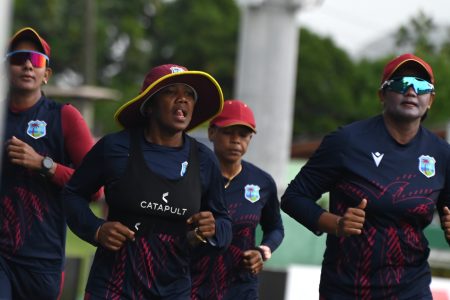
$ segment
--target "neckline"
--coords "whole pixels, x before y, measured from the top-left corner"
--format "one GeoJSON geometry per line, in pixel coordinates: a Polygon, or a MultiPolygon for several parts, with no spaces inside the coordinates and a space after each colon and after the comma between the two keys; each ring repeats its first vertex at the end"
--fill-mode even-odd
{"type": "Polygon", "coordinates": [[[239,168],[233,175],[226,179],[229,180],[225,183],[224,187],[226,190],[229,186],[232,180],[238,175],[239,175],[242,170],[242,164],[240,164],[239,168]]]}

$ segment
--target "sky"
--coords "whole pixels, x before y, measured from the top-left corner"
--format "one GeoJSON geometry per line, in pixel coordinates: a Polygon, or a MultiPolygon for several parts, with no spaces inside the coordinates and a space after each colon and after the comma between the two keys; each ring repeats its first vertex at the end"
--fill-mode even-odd
{"type": "Polygon", "coordinates": [[[321,35],[332,37],[336,44],[340,47],[348,51],[351,55],[354,55],[367,44],[396,30],[402,25],[409,23],[410,19],[418,15],[420,11],[432,18],[435,24],[450,26],[450,0],[374,0],[370,1],[366,0],[304,0],[308,3],[322,3],[315,6],[311,5],[299,12],[298,18],[300,26],[304,26],[321,35]]]}

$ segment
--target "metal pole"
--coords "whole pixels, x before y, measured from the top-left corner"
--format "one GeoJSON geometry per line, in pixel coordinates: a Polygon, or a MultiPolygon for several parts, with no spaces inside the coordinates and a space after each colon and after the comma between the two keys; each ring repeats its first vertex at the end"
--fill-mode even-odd
{"type": "MultiPolygon", "coordinates": [[[[84,69],[85,85],[95,85],[96,81],[96,14],[96,0],[85,0],[86,9],[85,20],[84,43],[84,69]]],[[[79,109],[91,130],[94,130],[94,104],[89,101],[81,101],[78,106],[79,109]]]]}
{"type": "Polygon", "coordinates": [[[85,0],[85,7],[86,11],[85,18],[84,43],[84,67],[85,85],[96,85],[96,0],[85,0]]]}
{"type": "MultiPolygon", "coordinates": [[[[12,1],[8,0],[1,0],[0,3],[0,57],[5,57],[6,46],[10,32],[10,24],[12,12],[12,1]]],[[[7,79],[5,67],[3,63],[0,66],[0,84],[0,136],[2,140],[2,144],[3,146],[3,134],[5,118],[7,103],[6,104],[7,86],[7,79]]],[[[0,152],[0,168],[2,161],[4,147],[2,146],[0,152]]]]}

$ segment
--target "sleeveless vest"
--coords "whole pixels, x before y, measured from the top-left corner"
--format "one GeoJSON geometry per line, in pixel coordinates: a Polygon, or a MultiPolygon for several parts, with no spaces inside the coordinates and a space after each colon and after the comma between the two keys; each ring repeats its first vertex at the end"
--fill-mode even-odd
{"type": "Polygon", "coordinates": [[[109,212],[108,221],[119,221],[135,232],[136,236],[147,235],[151,233],[157,233],[180,234],[188,230],[186,220],[200,210],[201,198],[201,187],[197,145],[195,140],[187,136],[190,140],[190,146],[187,173],[182,177],[175,180],[166,179],[155,173],[147,166],[141,146],[142,130],[131,130],[130,135],[130,150],[128,162],[124,175],[112,186],[105,190],[106,200],[109,205],[109,212]]]}
{"type": "MultiPolygon", "coordinates": [[[[55,261],[55,265],[61,265],[64,256],[65,240],[65,220],[62,207],[61,188],[53,184],[49,179],[42,176],[39,172],[26,169],[10,162],[5,151],[3,155],[3,164],[1,177],[0,211],[0,252],[4,257],[27,265],[33,261],[44,264],[43,259],[50,259],[55,261]]],[[[69,163],[64,147],[61,119],[61,112],[62,104],[57,103],[42,96],[40,100],[32,107],[26,111],[16,112],[8,110],[4,141],[14,136],[29,144],[38,154],[51,156],[55,162],[67,165],[69,163]]]]}

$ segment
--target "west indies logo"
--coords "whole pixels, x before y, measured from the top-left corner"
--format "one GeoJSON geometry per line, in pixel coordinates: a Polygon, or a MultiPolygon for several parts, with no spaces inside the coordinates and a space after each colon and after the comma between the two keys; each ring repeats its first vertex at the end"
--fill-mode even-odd
{"type": "Polygon", "coordinates": [[[259,200],[260,198],[260,187],[256,185],[246,185],[245,188],[245,194],[244,192],[245,199],[246,199],[253,203],[259,200]]]}
{"type": "Polygon", "coordinates": [[[45,121],[36,120],[32,120],[28,122],[27,134],[31,137],[35,139],[38,139],[45,136],[46,134],[46,125],[47,125],[45,121]]]}
{"type": "Polygon", "coordinates": [[[418,158],[419,162],[419,171],[423,174],[428,178],[429,178],[435,175],[435,164],[436,162],[434,158],[428,155],[422,155],[418,158]]]}

